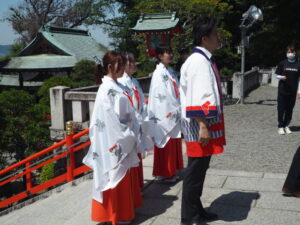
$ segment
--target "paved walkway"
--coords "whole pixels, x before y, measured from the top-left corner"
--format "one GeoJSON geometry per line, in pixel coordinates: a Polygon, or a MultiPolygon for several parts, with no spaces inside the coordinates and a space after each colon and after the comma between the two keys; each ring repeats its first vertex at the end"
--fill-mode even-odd
{"type": "MultiPolygon", "coordinates": [[[[225,224],[244,225],[300,225],[300,199],[282,196],[280,191],[293,155],[300,141],[298,132],[285,136],[279,136],[276,132],[276,89],[269,87],[261,87],[250,95],[245,105],[231,105],[225,107],[228,143],[225,153],[219,156],[214,156],[205,183],[203,198],[204,205],[220,215],[220,221],[203,224],[219,225],[225,224]]],[[[91,178],[74,185],[66,185],[46,198],[3,216],[0,219],[0,225],[97,225],[90,220],[91,188],[91,178]]],[[[144,172],[147,185],[144,191],[144,205],[136,211],[137,215],[134,224],[153,225],[180,224],[180,211],[182,182],[173,185],[157,184],[152,182],[152,156],[148,156],[144,161],[144,172]]],[[[299,101],[295,110],[293,124],[295,130],[299,132],[300,118],[300,108],[299,101]]]]}
{"type": "Polygon", "coordinates": [[[294,132],[293,134],[280,136],[277,133],[277,88],[264,86],[252,92],[246,100],[244,105],[233,105],[225,106],[225,117],[226,127],[227,145],[224,154],[213,157],[211,168],[249,171],[264,172],[287,173],[294,153],[300,144],[300,100],[297,101],[294,111],[292,123],[290,124],[291,128],[294,132]]]}

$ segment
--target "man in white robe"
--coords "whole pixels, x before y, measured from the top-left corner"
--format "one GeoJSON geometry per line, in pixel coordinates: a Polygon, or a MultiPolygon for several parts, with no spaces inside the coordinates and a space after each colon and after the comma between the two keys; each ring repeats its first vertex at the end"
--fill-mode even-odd
{"type": "Polygon", "coordinates": [[[188,160],[188,165],[184,176],[182,196],[181,221],[183,225],[198,225],[203,224],[203,221],[210,221],[219,219],[217,215],[204,209],[200,199],[206,174],[210,161],[212,155],[222,153],[225,143],[225,136],[221,86],[220,75],[211,53],[219,47],[219,38],[217,33],[216,20],[210,17],[204,17],[196,20],[194,27],[194,43],[196,47],[193,54],[186,60],[181,69],[180,92],[182,107],[182,128],[186,144],[188,160]]]}

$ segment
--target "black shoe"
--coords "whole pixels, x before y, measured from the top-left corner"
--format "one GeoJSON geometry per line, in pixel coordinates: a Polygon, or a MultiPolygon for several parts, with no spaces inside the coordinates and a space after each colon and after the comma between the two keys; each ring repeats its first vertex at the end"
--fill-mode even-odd
{"type": "Polygon", "coordinates": [[[219,218],[217,214],[211,212],[203,211],[199,214],[199,217],[205,221],[210,222],[208,221],[212,221],[219,220],[219,218]]]}
{"type": "Polygon", "coordinates": [[[188,221],[183,221],[182,219],[181,224],[182,225],[203,225],[203,220],[202,222],[198,220],[188,221]]]}

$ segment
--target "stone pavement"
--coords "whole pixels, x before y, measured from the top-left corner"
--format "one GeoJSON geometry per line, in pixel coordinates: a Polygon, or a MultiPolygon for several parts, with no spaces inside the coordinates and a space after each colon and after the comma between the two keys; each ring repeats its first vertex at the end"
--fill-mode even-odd
{"type": "Polygon", "coordinates": [[[293,134],[280,136],[277,133],[277,88],[266,86],[262,86],[250,94],[245,100],[245,105],[231,105],[225,106],[225,114],[226,130],[227,144],[224,155],[214,156],[211,164],[211,168],[222,169],[262,172],[287,173],[293,156],[297,148],[300,144],[300,101],[298,99],[295,107],[292,121],[290,125],[294,132],[293,134]]]}
{"type": "MultiPolygon", "coordinates": [[[[225,107],[228,143],[224,154],[213,157],[204,187],[204,191],[202,199],[205,207],[209,207],[211,211],[218,213],[220,217],[219,221],[202,224],[220,225],[224,224],[245,225],[300,225],[300,199],[289,197],[283,197],[280,192],[293,155],[299,143],[299,128],[296,123],[300,124],[300,109],[299,102],[295,109],[293,127],[296,132],[290,135],[280,136],[276,133],[276,88],[262,87],[252,93],[246,100],[246,105],[230,105],[225,107]]],[[[80,182],[76,181],[73,186],[68,184],[56,190],[48,197],[15,211],[0,217],[0,225],[96,225],[97,223],[90,221],[91,191],[91,178],[80,182]]],[[[180,224],[180,212],[182,181],[173,185],[159,184],[152,182],[152,165],[153,155],[148,155],[144,161],[144,170],[146,186],[144,190],[144,205],[136,211],[136,218],[133,224],[151,225],[180,224]]]]}

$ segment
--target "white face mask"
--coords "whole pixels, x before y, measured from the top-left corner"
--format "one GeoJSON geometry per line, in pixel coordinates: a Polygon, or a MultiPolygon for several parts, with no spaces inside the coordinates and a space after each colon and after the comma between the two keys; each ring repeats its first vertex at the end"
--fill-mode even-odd
{"type": "Polygon", "coordinates": [[[293,60],[295,59],[296,55],[295,53],[287,53],[287,55],[286,55],[288,59],[293,60]]]}

